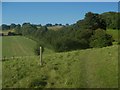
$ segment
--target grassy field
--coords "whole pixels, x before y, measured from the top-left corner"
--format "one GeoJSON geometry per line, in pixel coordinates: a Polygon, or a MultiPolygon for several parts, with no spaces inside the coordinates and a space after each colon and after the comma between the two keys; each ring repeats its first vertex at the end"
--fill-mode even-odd
{"type": "Polygon", "coordinates": [[[32,40],[28,39],[24,37],[18,36],[3,36],[2,39],[2,54],[3,58],[4,56],[8,57],[17,56],[25,56],[34,55],[34,48],[36,44],[37,43],[32,40]]]}
{"type": "Polygon", "coordinates": [[[11,29],[13,30],[0,30],[0,33],[3,33],[4,35],[8,35],[8,32],[15,32],[15,30],[11,29]]]}
{"type": "MultiPolygon", "coordinates": [[[[39,57],[35,56],[36,57],[25,57],[21,59],[16,59],[12,60],[4,61],[2,65],[3,71],[3,87],[26,88],[52,88],[113,88],[118,87],[118,47],[117,45],[113,45],[108,47],[92,49],[82,50],[73,51],[69,52],[57,53],[52,52],[54,53],[43,54],[43,62],[44,60],[43,66],[40,66],[39,63],[39,57]]],[[[47,52],[49,51],[44,51],[47,52]]]]}
{"type": "MultiPolygon", "coordinates": [[[[118,45],[115,45],[111,46],[102,48],[98,48],[82,50],[70,51],[71,52],[56,53],[50,50],[45,48],[45,50],[43,54],[43,66],[40,66],[39,60],[39,56],[28,57],[24,57],[17,59],[12,59],[7,61],[3,61],[2,64],[2,81],[3,88],[9,87],[16,88],[114,88],[118,87],[118,45]]],[[[33,41],[24,37],[18,36],[5,36],[7,37],[3,37],[2,42],[3,48],[2,49],[3,56],[11,57],[12,56],[25,56],[34,55],[34,47],[36,43],[33,41]]],[[[116,40],[117,38],[117,31],[109,30],[107,30],[107,33],[111,33],[116,40]]]]}
{"type": "MultiPolygon", "coordinates": [[[[0,90],[2,87],[2,63],[0,58],[0,90]]],[[[2,57],[2,37],[0,35],[0,57],[2,57]]]]}
{"type": "Polygon", "coordinates": [[[0,90],[2,87],[2,62],[0,60],[0,90]]]}
{"type": "Polygon", "coordinates": [[[106,32],[111,35],[112,35],[113,39],[116,41],[118,41],[118,36],[120,32],[120,30],[107,29],[106,32]]]}
{"type": "Polygon", "coordinates": [[[51,27],[46,27],[50,30],[52,30],[56,31],[63,27],[64,26],[53,26],[51,27]]]}
{"type": "Polygon", "coordinates": [[[0,35],[0,57],[2,57],[2,37],[0,35]]]}

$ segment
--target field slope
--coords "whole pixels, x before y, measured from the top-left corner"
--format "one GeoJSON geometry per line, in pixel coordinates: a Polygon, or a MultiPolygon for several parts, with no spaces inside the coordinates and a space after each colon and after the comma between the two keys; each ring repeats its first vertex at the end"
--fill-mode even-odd
{"type": "Polygon", "coordinates": [[[84,50],[70,51],[72,52],[55,53],[43,54],[43,59],[44,63],[43,66],[40,66],[39,63],[39,57],[36,56],[31,58],[27,58],[25,57],[21,59],[17,59],[5,61],[3,63],[3,87],[31,88],[78,88],[117,88],[118,86],[118,47],[117,45],[113,45],[113,46],[101,48],[91,49],[84,50]]]}
{"type": "Polygon", "coordinates": [[[118,35],[119,37],[120,30],[114,29],[116,30],[112,29],[107,29],[106,32],[111,35],[112,35],[113,39],[114,40],[118,42],[119,38],[118,35]]]}
{"type": "Polygon", "coordinates": [[[34,42],[34,41],[21,36],[5,36],[3,37],[2,38],[2,54],[3,58],[4,56],[8,57],[17,56],[25,56],[34,55],[34,48],[36,44],[36,42],[34,42]]]}

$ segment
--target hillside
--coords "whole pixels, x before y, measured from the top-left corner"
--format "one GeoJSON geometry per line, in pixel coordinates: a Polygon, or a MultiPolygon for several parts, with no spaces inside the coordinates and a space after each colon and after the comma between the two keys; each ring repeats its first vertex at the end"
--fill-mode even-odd
{"type": "Polygon", "coordinates": [[[52,27],[48,27],[47,26],[48,30],[52,30],[56,31],[61,29],[63,26],[50,26],[52,27]]]}
{"type": "Polygon", "coordinates": [[[111,29],[107,29],[106,32],[111,35],[112,35],[114,41],[115,40],[117,43],[119,39],[118,35],[119,37],[120,30],[114,29],[116,30],[111,29]]]}
{"type": "MultiPolygon", "coordinates": [[[[32,87],[41,88],[41,87],[48,88],[116,88],[118,84],[118,46],[116,45],[112,46],[102,48],[90,49],[73,51],[69,52],[57,53],[53,53],[43,54],[43,60],[44,62],[43,66],[40,66],[39,63],[39,57],[35,56],[35,57],[28,58],[24,57],[21,59],[17,59],[5,61],[3,63],[3,87],[25,88],[30,87],[28,88],[32,87]]],[[[47,52],[49,51],[44,51],[47,52]]]]}
{"type": "Polygon", "coordinates": [[[2,54],[3,58],[4,56],[8,57],[17,56],[27,56],[34,55],[34,48],[36,44],[36,42],[27,38],[20,36],[6,36],[2,37],[2,54]]]}

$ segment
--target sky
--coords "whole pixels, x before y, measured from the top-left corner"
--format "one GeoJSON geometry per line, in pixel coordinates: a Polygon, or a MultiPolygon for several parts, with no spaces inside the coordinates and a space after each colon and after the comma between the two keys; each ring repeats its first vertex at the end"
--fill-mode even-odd
{"type": "Polygon", "coordinates": [[[119,0],[2,0],[2,2],[119,2],[119,0]]]}
{"type": "Polygon", "coordinates": [[[79,20],[84,18],[85,13],[89,12],[100,13],[98,14],[111,11],[118,11],[118,3],[116,2],[2,2],[2,23],[5,24],[9,24],[14,23],[19,24],[17,23],[21,24],[25,22],[29,22],[33,24],[40,24],[44,25],[48,23],[53,23],[51,24],[59,23],[64,24],[69,23],[67,24],[72,24],[79,20]]]}

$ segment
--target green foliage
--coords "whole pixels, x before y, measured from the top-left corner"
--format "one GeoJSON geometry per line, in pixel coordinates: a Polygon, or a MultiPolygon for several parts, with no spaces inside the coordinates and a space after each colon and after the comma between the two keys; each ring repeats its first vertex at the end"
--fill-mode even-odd
{"type": "Polygon", "coordinates": [[[78,48],[80,45],[80,43],[76,40],[68,38],[63,38],[61,39],[56,41],[54,45],[55,47],[54,46],[55,50],[56,51],[61,52],[62,51],[66,51],[78,49],[78,48]]]}
{"type": "Polygon", "coordinates": [[[13,32],[8,32],[8,36],[15,36],[15,33],[13,32]]]}
{"type": "Polygon", "coordinates": [[[24,35],[24,36],[28,35],[28,36],[33,34],[33,32],[37,30],[36,26],[33,25],[29,23],[23,23],[22,28],[22,35],[24,35]]]}
{"type": "Polygon", "coordinates": [[[15,29],[15,33],[19,35],[22,35],[22,31],[21,26],[19,23],[18,25],[16,25],[15,29]]]}
{"type": "Polygon", "coordinates": [[[104,30],[99,29],[97,30],[96,30],[94,35],[91,37],[90,42],[90,47],[103,47],[112,45],[112,36],[107,34],[106,33],[104,30]]]}
{"type": "MultiPolygon", "coordinates": [[[[69,51],[72,50],[81,49],[85,49],[91,47],[89,46],[90,44],[90,40],[89,40],[93,34],[94,30],[90,29],[81,29],[73,28],[77,26],[74,25],[68,26],[60,28],[61,29],[57,31],[49,30],[48,30],[46,26],[42,26],[39,28],[36,27],[36,26],[29,23],[24,23],[22,26],[22,35],[26,36],[34,40],[35,40],[43,46],[54,50],[57,52],[69,51]]],[[[38,56],[39,51],[40,50],[36,48],[35,51],[37,54],[38,56]]],[[[109,37],[104,37],[107,38],[111,38],[109,37]]],[[[93,43],[96,44],[98,43],[93,43]]],[[[108,45],[107,43],[106,45],[108,45]]]]}
{"type": "Polygon", "coordinates": [[[39,44],[38,43],[34,49],[35,55],[40,55],[40,46],[42,50],[42,54],[44,51],[44,47],[41,45],[39,44]]]}
{"type": "Polygon", "coordinates": [[[16,24],[12,23],[10,26],[10,29],[15,29],[16,28],[16,24]]]}
{"type": "Polygon", "coordinates": [[[113,37],[113,41],[118,42],[119,40],[119,38],[120,30],[114,29],[108,29],[107,28],[106,33],[109,34],[113,37]]]}
{"type": "MultiPolygon", "coordinates": [[[[92,47],[101,47],[109,45],[111,45],[112,41],[110,40],[111,38],[111,36],[104,33],[103,30],[100,32],[104,34],[103,35],[101,38],[99,33],[97,37],[97,35],[94,34],[98,33],[96,32],[101,30],[97,30],[98,29],[104,29],[105,31],[107,26],[108,28],[108,24],[106,20],[106,19],[103,18],[103,15],[90,12],[88,12],[87,14],[86,12],[85,18],[82,20],[80,20],[76,23],[72,25],[67,25],[63,27],[62,26],[59,30],[53,31],[55,30],[50,30],[46,27],[49,26],[51,26],[51,24],[47,24],[44,26],[42,26],[38,27],[38,25],[34,25],[29,23],[23,23],[23,24],[20,28],[20,25],[17,25],[15,29],[16,31],[16,33],[21,34],[36,41],[41,45],[50,49],[52,49],[58,52],[74,50],[79,49],[84,49],[92,47]],[[91,41],[90,39],[91,37],[91,41]],[[93,33],[94,32],[96,33],[93,33]]],[[[57,24],[55,25],[60,25],[58,24],[57,24]]],[[[113,23],[115,24],[114,21],[113,23]]],[[[111,16],[110,18],[112,18],[111,16]]],[[[115,20],[116,22],[116,19],[115,20]]],[[[116,28],[116,25],[115,26],[116,28]]]]}
{"type": "Polygon", "coordinates": [[[5,24],[2,24],[2,30],[9,30],[10,28],[10,26],[5,24]]]}
{"type": "Polygon", "coordinates": [[[99,14],[91,13],[93,12],[90,12],[86,13],[86,14],[84,19],[77,22],[77,27],[79,27],[83,29],[90,29],[95,30],[99,28],[104,29],[105,31],[106,27],[106,23],[105,22],[99,14]]]}
{"type": "Polygon", "coordinates": [[[107,25],[107,28],[112,29],[120,29],[119,20],[120,22],[120,13],[114,12],[106,12],[100,15],[102,16],[102,17],[105,21],[107,25]]]}

